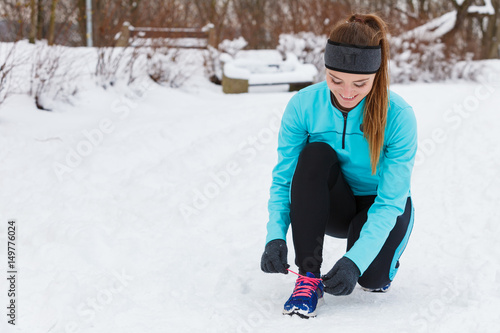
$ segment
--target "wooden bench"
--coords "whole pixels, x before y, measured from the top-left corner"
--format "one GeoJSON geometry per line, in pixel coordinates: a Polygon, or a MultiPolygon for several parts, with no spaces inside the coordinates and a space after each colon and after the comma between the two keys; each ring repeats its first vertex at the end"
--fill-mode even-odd
{"type": "Polygon", "coordinates": [[[151,40],[156,41],[159,45],[178,48],[183,48],[206,49],[210,46],[217,47],[215,40],[214,24],[208,24],[201,28],[167,28],[145,27],[132,27],[129,22],[125,22],[122,27],[122,29],[116,43],[116,46],[121,47],[133,46],[134,47],[143,46],[147,45],[146,41],[151,40]]]}

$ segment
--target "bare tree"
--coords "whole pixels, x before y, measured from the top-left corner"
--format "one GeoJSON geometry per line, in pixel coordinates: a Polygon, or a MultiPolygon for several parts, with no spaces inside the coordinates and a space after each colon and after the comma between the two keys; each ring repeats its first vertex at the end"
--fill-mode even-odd
{"type": "Polygon", "coordinates": [[[467,16],[469,7],[473,4],[473,0],[463,0],[465,1],[450,0],[456,11],[456,19],[454,27],[442,38],[446,41],[449,41],[455,38],[455,37],[462,29],[466,21],[467,16]]]}
{"type": "Polygon", "coordinates": [[[36,4],[37,8],[36,13],[37,13],[36,20],[36,35],[38,40],[40,40],[44,38],[44,19],[45,15],[44,10],[44,0],[36,0],[36,4]]]}
{"type": "Polygon", "coordinates": [[[86,21],[86,1],[84,0],[77,0],[76,4],[78,13],[77,14],[78,31],[80,35],[80,37],[82,41],[82,45],[87,45],[87,41],[86,34],[87,36],[86,21]]]}
{"type": "Polygon", "coordinates": [[[485,52],[483,54],[484,58],[491,59],[500,58],[500,28],[499,30],[500,22],[500,0],[492,0],[492,4],[494,8],[495,13],[494,17],[491,17],[488,23],[487,34],[483,40],[485,43],[484,48],[485,52]]]}
{"type": "MultiPolygon", "coordinates": [[[[136,0],[93,0],[93,29],[94,43],[97,47],[114,45],[116,36],[125,21],[139,27],[201,28],[208,23],[214,23],[215,43],[219,43],[224,39],[231,39],[243,36],[248,42],[248,48],[275,48],[282,33],[297,33],[307,31],[323,35],[328,34],[333,24],[353,12],[378,12],[388,23],[394,36],[452,10],[456,10],[457,19],[454,27],[444,38],[443,42],[448,46],[447,51],[462,55],[466,52],[474,52],[477,58],[486,58],[497,57],[500,38],[499,0],[490,0],[495,10],[494,14],[482,12],[469,13],[470,6],[483,4],[483,0],[449,0],[445,1],[431,0],[382,0],[377,2],[366,0],[284,0],[280,1],[266,0],[158,0],[154,1],[136,0]]],[[[85,0],[0,0],[0,16],[3,18],[1,40],[16,40],[27,38],[33,43],[35,39],[48,38],[49,44],[86,45],[86,15],[85,0]]]]}
{"type": "MultiPolygon", "coordinates": [[[[78,17],[78,1],[58,0],[54,12],[55,19],[54,28],[54,43],[71,46],[79,46],[84,45],[84,40],[81,36],[77,27],[78,17]]],[[[49,22],[49,35],[50,33],[50,20],[49,22]]]]}
{"type": "MultiPolygon", "coordinates": [[[[8,26],[4,26],[8,32],[7,34],[0,36],[0,41],[13,41],[23,38],[19,38],[20,32],[19,26],[23,23],[18,20],[22,19],[19,15],[18,17],[17,3],[14,3],[13,0],[6,0],[0,8],[0,13],[2,18],[4,18],[4,22],[8,26]]],[[[31,9],[28,15],[28,21],[31,14],[31,9]]]]}
{"type": "Polygon", "coordinates": [[[443,40],[452,52],[463,55],[467,52],[473,54],[479,59],[498,58],[499,36],[498,24],[500,23],[500,0],[491,0],[494,12],[484,11],[476,11],[470,10],[475,1],[471,0],[464,0],[463,2],[455,0],[450,0],[451,4],[456,11],[456,18],[455,25],[447,34],[443,36],[443,40]]]}
{"type": "Polygon", "coordinates": [[[187,27],[195,23],[192,19],[194,15],[195,8],[187,1],[177,0],[164,0],[160,1],[136,1],[136,7],[131,6],[129,10],[129,16],[128,21],[134,26],[159,27],[187,27]]]}
{"type": "Polygon", "coordinates": [[[276,44],[276,41],[272,42],[270,36],[267,32],[266,25],[266,12],[268,12],[268,6],[270,2],[267,0],[234,0],[234,9],[238,22],[240,25],[241,33],[248,42],[248,47],[255,49],[269,48],[272,44],[276,44]]]}
{"type": "Polygon", "coordinates": [[[468,15],[476,21],[478,29],[481,31],[481,46],[480,59],[491,59],[499,57],[500,37],[500,33],[498,26],[500,23],[500,0],[492,0],[491,2],[493,7],[494,13],[469,13],[468,15]]]}
{"type": "Polygon", "coordinates": [[[37,28],[37,0],[30,0],[30,12],[31,10],[30,17],[30,21],[31,27],[30,25],[29,42],[31,43],[35,43],[37,32],[36,34],[37,28]]]}
{"type": "Polygon", "coordinates": [[[56,8],[59,0],[51,0],[50,19],[49,23],[48,42],[49,45],[53,45],[54,41],[55,24],[56,18],[56,8]]]}
{"type": "MultiPolygon", "coordinates": [[[[222,37],[224,33],[224,30],[228,28],[227,24],[227,16],[230,4],[233,0],[194,0],[193,2],[197,12],[198,20],[200,27],[210,23],[214,24],[215,34],[215,39],[217,44],[222,41],[222,37]]],[[[267,0],[260,0],[265,1],[267,0]]]]}
{"type": "Polygon", "coordinates": [[[128,21],[133,25],[137,24],[139,20],[141,6],[143,2],[144,1],[138,0],[129,0],[128,7],[128,21]]]}

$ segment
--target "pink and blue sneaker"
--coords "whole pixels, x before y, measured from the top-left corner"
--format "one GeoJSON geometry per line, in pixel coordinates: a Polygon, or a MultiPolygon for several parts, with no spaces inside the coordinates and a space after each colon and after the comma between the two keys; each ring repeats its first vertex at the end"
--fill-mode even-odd
{"type": "Polygon", "coordinates": [[[323,284],[321,279],[316,277],[313,273],[307,272],[306,276],[300,276],[297,278],[294,290],[292,294],[284,306],[283,314],[290,315],[294,315],[294,314],[307,319],[316,316],[316,311],[319,303],[323,302],[323,284]]]}

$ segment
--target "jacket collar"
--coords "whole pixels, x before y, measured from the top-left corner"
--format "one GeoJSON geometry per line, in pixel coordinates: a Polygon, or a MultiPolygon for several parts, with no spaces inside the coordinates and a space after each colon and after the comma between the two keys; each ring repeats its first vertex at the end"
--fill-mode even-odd
{"type": "MultiPolygon", "coordinates": [[[[357,117],[363,114],[364,107],[366,98],[366,95],[358,104],[356,107],[351,110],[347,112],[349,118],[356,117],[357,117]]],[[[343,111],[342,111],[333,105],[333,94],[327,86],[329,99],[330,99],[329,106],[330,104],[333,113],[338,117],[343,118],[343,113],[347,113],[343,111]]]]}

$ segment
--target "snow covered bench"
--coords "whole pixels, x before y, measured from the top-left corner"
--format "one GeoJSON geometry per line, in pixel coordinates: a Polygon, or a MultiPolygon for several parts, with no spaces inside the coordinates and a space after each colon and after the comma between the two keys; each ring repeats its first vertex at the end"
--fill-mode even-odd
{"type": "Polygon", "coordinates": [[[224,93],[244,93],[249,91],[249,87],[258,86],[289,85],[288,91],[295,91],[312,84],[317,71],[316,67],[311,64],[301,64],[293,53],[287,53],[286,61],[282,59],[281,53],[275,50],[251,50],[249,51],[241,51],[237,53],[234,59],[221,59],[225,63],[223,69],[223,78],[222,83],[224,93]]]}

